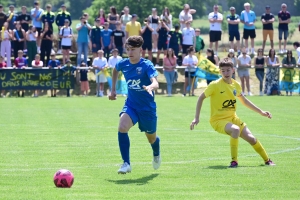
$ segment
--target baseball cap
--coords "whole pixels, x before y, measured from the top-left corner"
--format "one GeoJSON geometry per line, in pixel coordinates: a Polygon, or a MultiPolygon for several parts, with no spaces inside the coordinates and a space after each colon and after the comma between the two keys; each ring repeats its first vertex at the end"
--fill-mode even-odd
{"type": "Polygon", "coordinates": [[[34,1],[34,4],[37,5],[39,4],[39,1],[34,1]]]}
{"type": "Polygon", "coordinates": [[[269,9],[271,7],[268,5],[264,8],[269,9]]]}
{"type": "Polygon", "coordinates": [[[62,4],[61,7],[66,7],[66,5],[64,4],[62,4]]]}
{"type": "Polygon", "coordinates": [[[132,18],[137,17],[137,14],[132,14],[132,18]]]}
{"type": "Polygon", "coordinates": [[[180,27],[177,23],[174,27],[175,29],[179,29],[180,27]]]}
{"type": "Polygon", "coordinates": [[[234,53],[235,52],[234,49],[229,49],[229,53],[234,53]]]}

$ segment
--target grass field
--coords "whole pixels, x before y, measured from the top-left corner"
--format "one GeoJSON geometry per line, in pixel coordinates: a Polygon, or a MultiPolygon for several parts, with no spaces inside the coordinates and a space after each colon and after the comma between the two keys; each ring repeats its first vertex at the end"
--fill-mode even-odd
{"type": "Polygon", "coordinates": [[[261,117],[238,104],[239,109],[238,114],[248,125],[252,131],[259,139],[277,166],[273,167],[263,166],[263,161],[246,142],[240,140],[239,153],[239,169],[228,169],[227,166],[230,162],[229,137],[215,133],[209,124],[209,101],[205,101],[200,123],[193,132],[189,130],[189,125],[194,115],[196,97],[186,98],[157,96],[158,112],[158,133],[161,138],[161,149],[163,161],[160,170],[154,171],[151,164],[152,156],[151,149],[143,133],[140,133],[136,126],[130,131],[132,174],[120,175],[116,173],[121,163],[118,146],[117,137],[118,114],[124,102],[124,98],[120,97],[116,102],[109,101],[105,98],[36,98],[9,98],[1,99],[0,182],[0,199],[10,200],[23,199],[29,200],[54,199],[138,199],[240,199],[299,199],[300,181],[299,157],[300,143],[299,128],[299,97],[249,97],[253,102],[264,109],[271,111],[273,115],[273,120],[261,117]],[[66,168],[72,171],[75,177],[75,181],[72,189],[59,189],[54,187],[53,180],[54,173],[60,168],[66,168]]]}

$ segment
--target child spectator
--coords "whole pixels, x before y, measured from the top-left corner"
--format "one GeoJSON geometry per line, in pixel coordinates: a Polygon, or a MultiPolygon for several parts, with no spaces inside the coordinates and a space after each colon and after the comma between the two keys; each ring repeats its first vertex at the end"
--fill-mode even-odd
{"type": "MultiPolygon", "coordinates": [[[[15,59],[14,64],[15,64],[14,68],[19,69],[26,69],[24,68],[28,67],[27,59],[23,57],[23,52],[24,51],[20,50],[18,52],[18,57],[15,59]]],[[[19,90],[18,89],[17,94],[19,98],[21,96],[20,94],[21,90],[19,90]]],[[[23,96],[24,98],[25,90],[22,90],[22,98],[23,96]]]]}
{"type": "Polygon", "coordinates": [[[63,64],[65,64],[65,61],[70,59],[70,51],[72,44],[73,31],[71,27],[69,27],[70,23],[71,22],[67,19],[65,19],[64,24],[64,25],[59,31],[59,36],[61,39],[60,44],[61,42],[61,46],[63,53],[63,64]]]}
{"type": "MultiPolygon", "coordinates": [[[[4,57],[0,55],[0,69],[6,68],[6,63],[4,61],[4,57]]],[[[1,97],[5,98],[6,97],[4,93],[5,93],[5,90],[2,90],[1,93],[1,97]]]]}
{"type": "Polygon", "coordinates": [[[92,48],[93,58],[97,57],[97,54],[98,50],[101,50],[101,30],[102,28],[100,26],[100,19],[96,19],[95,22],[95,26],[93,26],[91,31],[90,34],[92,44],[92,48]]]}
{"type": "MultiPolygon", "coordinates": [[[[37,54],[36,53],[35,60],[33,60],[31,64],[32,68],[38,69],[43,67],[43,61],[40,60],[40,56],[41,55],[37,54]]],[[[34,93],[33,97],[38,97],[40,90],[35,90],[34,93]]]]}
{"type": "Polygon", "coordinates": [[[95,70],[96,80],[97,87],[96,90],[96,96],[98,97],[102,97],[103,95],[104,87],[104,83],[107,82],[106,76],[104,75],[104,71],[107,66],[107,60],[104,56],[103,58],[104,51],[103,50],[99,50],[98,53],[98,57],[94,59],[92,65],[95,70]]]}
{"type": "Polygon", "coordinates": [[[112,30],[110,29],[108,29],[109,24],[107,23],[109,22],[105,22],[104,27],[104,28],[101,32],[101,42],[102,50],[104,51],[104,55],[107,60],[109,58],[110,50],[112,47],[111,42],[112,44],[112,30]]]}
{"type": "Polygon", "coordinates": [[[144,42],[142,46],[142,57],[145,58],[146,51],[147,49],[148,57],[148,58],[151,62],[152,60],[152,34],[153,30],[151,26],[150,25],[150,19],[148,18],[147,17],[144,21],[144,26],[141,31],[141,32],[144,42]]]}
{"type": "MultiPolygon", "coordinates": [[[[89,70],[87,69],[81,69],[79,70],[80,76],[80,81],[82,96],[85,97],[88,95],[89,85],[88,78],[88,74],[89,70]]],[[[83,61],[83,63],[81,63],[80,67],[86,67],[86,65],[83,61]]]]}
{"type": "Polygon", "coordinates": [[[161,21],[159,21],[159,25],[156,30],[158,34],[157,50],[158,48],[156,59],[156,66],[158,66],[160,57],[161,50],[163,50],[165,56],[167,54],[167,50],[168,36],[169,29],[164,20],[161,21]]]}
{"type": "MultiPolygon", "coordinates": [[[[71,60],[67,60],[66,62],[66,66],[65,64],[61,69],[62,70],[65,72],[71,73],[73,76],[75,71],[76,71],[76,67],[75,67],[71,64],[71,60]]],[[[70,89],[67,89],[67,97],[71,97],[70,93],[70,89]]]]}
{"type": "Polygon", "coordinates": [[[204,40],[203,39],[200,35],[201,30],[198,28],[196,30],[195,28],[196,40],[196,44],[195,48],[196,52],[199,52],[205,48],[204,40]]]}
{"type": "Polygon", "coordinates": [[[113,44],[112,46],[117,49],[118,49],[119,54],[122,58],[124,45],[125,34],[121,29],[121,24],[118,20],[116,23],[116,31],[115,29],[112,33],[112,38],[113,38],[112,42],[113,44]]]}
{"type": "MultiPolygon", "coordinates": [[[[60,68],[61,66],[60,61],[56,59],[56,55],[55,54],[51,54],[51,59],[48,63],[47,67],[49,67],[49,69],[54,69],[55,67],[60,68]]],[[[51,97],[56,97],[56,89],[51,89],[51,97]]]]}
{"type": "MultiPolygon", "coordinates": [[[[116,48],[112,50],[112,56],[109,58],[108,63],[108,67],[113,69],[114,67],[115,69],[116,64],[123,59],[122,58],[122,57],[117,54],[119,53],[118,48],[117,50],[116,48]]],[[[111,87],[110,90],[111,92],[111,87]]]]}

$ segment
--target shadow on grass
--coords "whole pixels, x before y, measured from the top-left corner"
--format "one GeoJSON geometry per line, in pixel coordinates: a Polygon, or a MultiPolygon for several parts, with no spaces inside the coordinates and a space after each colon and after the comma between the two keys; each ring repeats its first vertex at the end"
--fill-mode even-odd
{"type": "MultiPolygon", "coordinates": [[[[209,166],[205,169],[209,169],[222,170],[229,169],[233,169],[235,168],[230,168],[227,166],[219,165],[215,165],[217,166],[209,166]]],[[[261,164],[263,165],[253,166],[240,166],[240,165],[236,168],[254,168],[261,167],[265,167],[265,165],[261,164]]]]}
{"type": "Polygon", "coordinates": [[[148,182],[152,180],[158,176],[160,174],[151,174],[151,175],[136,179],[131,179],[115,180],[106,180],[106,181],[117,184],[130,184],[143,185],[148,184],[148,182]]]}

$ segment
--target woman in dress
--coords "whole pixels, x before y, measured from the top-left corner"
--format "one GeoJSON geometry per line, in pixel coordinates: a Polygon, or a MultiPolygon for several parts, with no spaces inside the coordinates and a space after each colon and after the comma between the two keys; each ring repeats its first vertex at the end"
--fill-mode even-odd
{"type": "Polygon", "coordinates": [[[268,57],[266,59],[267,67],[268,67],[267,69],[265,81],[265,86],[264,93],[268,95],[278,95],[280,94],[279,89],[279,68],[280,64],[279,59],[276,55],[276,53],[274,49],[271,49],[270,48],[268,57]]]}

